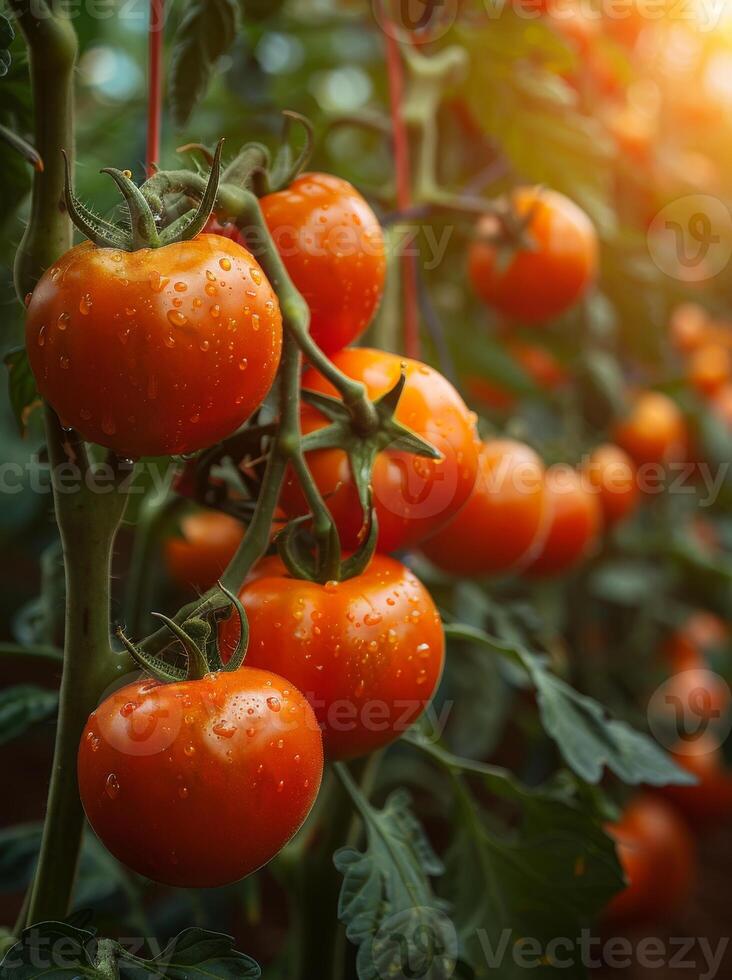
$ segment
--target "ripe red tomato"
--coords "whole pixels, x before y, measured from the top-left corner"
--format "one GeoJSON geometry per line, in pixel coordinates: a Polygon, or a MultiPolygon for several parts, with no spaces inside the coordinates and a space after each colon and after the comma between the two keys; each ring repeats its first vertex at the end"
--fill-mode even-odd
{"type": "Polygon", "coordinates": [[[216,583],[233,556],[244,534],[244,525],[234,517],[217,511],[202,510],[185,516],[180,522],[181,536],[172,536],[165,541],[164,550],[165,562],[171,578],[181,587],[205,591],[216,583]]]}
{"type": "Polygon", "coordinates": [[[686,302],[679,305],[672,312],[669,324],[669,336],[672,344],[680,353],[688,354],[699,347],[707,339],[709,327],[709,317],[707,311],[702,307],[695,303],[686,302]]]}
{"type": "Polygon", "coordinates": [[[467,503],[451,521],[422,545],[422,550],[436,566],[451,573],[471,576],[494,574],[514,570],[529,561],[541,546],[548,527],[548,512],[544,480],[544,466],[536,453],[527,445],[508,439],[497,439],[483,443],[480,450],[480,469],[473,491],[467,503]]]}
{"type": "MultiPolygon", "coordinates": [[[[276,555],[260,561],[239,594],[251,628],[246,663],[274,670],[289,678],[309,699],[323,730],[325,752],[329,759],[353,758],[373,751],[397,739],[421,715],[438,686],[444,662],[444,639],[441,620],[429,593],[409,569],[390,557],[376,554],[364,573],[342,582],[321,584],[292,578],[276,555]]],[[[222,655],[234,648],[239,635],[239,622],[234,616],[220,625],[222,655]]]]}
{"type": "Polygon", "coordinates": [[[478,238],[472,243],[469,254],[469,276],[478,295],[482,300],[510,318],[535,323],[546,321],[566,311],[587,291],[596,273],[598,248],[596,232],[589,218],[576,204],[557,192],[529,187],[516,189],[511,199],[513,208],[519,216],[533,215],[526,230],[534,248],[517,250],[505,266],[499,259],[499,249],[486,239],[500,230],[497,217],[489,214],[482,217],[477,226],[478,238]]]}
{"type": "Polygon", "coordinates": [[[673,632],[665,642],[663,652],[665,658],[674,670],[682,670],[705,665],[705,654],[726,644],[729,639],[729,630],[727,625],[719,616],[704,610],[698,610],[690,615],[681,627],[673,632]]]}
{"type": "MultiPolygon", "coordinates": [[[[563,366],[547,348],[516,339],[506,340],[505,348],[538,387],[548,392],[555,391],[562,387],[568,379],[568,373],[563,366]]],[[[464,383],[470,396],[493,408],[501,410],[513,408],[518,397],[511,391],[494,381],[473,374],[465,376],[464,383]]]]}
{"type": "Polygon", "coordinates": [[[152,880],[180,887],[215,887],[236,881],[268,862],[300,828],[311,808],[321,783],[323,760],[321,735],[310,705],[291,683],[268,671],[245,667],[231,673],[209,674],[201,680],[167,684],[148,679],[128,685],[109,696],[89,718],[79,747],[78,770],[81,799],[89,822],[106,847],[123,863],[152,880]]]}
{"type": "Polygon", "coordinates": [[[566,571],[581,561],[595,544],[601,528],[601,512],[597,494],[588,487],[582,475],[568,464],[555,464],[547,470],[545,480],[545,492],[547,496],[549,515],[548,530],[538,553],[526,568],[526,574],[532,577],[545,576],[566,571]]]}
{"type": "MultiPolygon", "coordinates": [[[[475,419],[451,384],[438,372],[422,363],[378,350],[363,348],[350,348],[335,354],[333,361],[345,374],[364,383],[371,398],[387,393],[397,382],[403,365],[406,373],[406,381],[395,415],[396,419],[436,447],[444,455],[442,460],[432,460],[402,451],[383,450],[376,458],[372,476],[373,498],[379,524],[378,551],[387,552],[414,546],[449,520],[466,502],[474,485],[478,463],[475,419]]],[[[335,520],[345,549],[354,550],[358,547],[362,525],[362,513],[346,454],[338,448],[308,452],[308,464],[335,520]]],[[[307,513],[307,506],[294,476],[289,474],[280,503],[290,515],[307,513]]],[[[335,390],[317,371],[309,370],[303,377],[302,387],[336,396],[335,390]]],[[[317,410],[304,404],[302,412],[302,426],[305,433],[321,428],[327,422],[317,410]]]]}
{"type": "Polygon", "coordinates": [[[713,396],[729,381],[732,374],[732,359],[726,347],[717,343],[704,343],[690,353],[687,368],[687,375],[690,383],[701,395],[709,397],[713,396]]]}
{"type": "Polygon", "coordinates": [[[668,804],[656,796],[642,795],[633,799],[626,808],[619,823],[607,826],[605,830],[616,840],[618,856],[628,881],[627,887],[613,898],[605,910],[607,918],[617,922],[665,922],[678,912],[690,895],[696,874],[696,856],[693,842],[683,821],[668,804]]]}
{"type": "Polygon", "coordinates": [[[622,520],[636,509],[639,494],[634,464],[626,452],[617,446],[608,443],[598,446],[591,454],[584,468],[584,472],[590,483],[597,493],[605,525],[611,526],[622,520]]]}
{"type": "Polygon", "coordinates": [[[726,766],[716,741],[708,732],[693,743],[694,754],[688,754],[689,746],[685,742],[670,752],[678,765],[694,775],[698,782],[693,785],[671,785],[663,787],[660,791],[683,815],[693,827],[702,829],[725,823],[732,817],[732,774],[726,766]]]}
{"type": "Polygon", "coordinates": [[[311,312],[310,332],[313,338],[326,353],[332,354],[356,339],[368,326],[380,301],[384,285],[386,262],[381,226],[367,202],[348,182],[338,177],[321,173],[305,173],[296,178],[288,188],[263,197],[260,202],[263,214],[275,244],[295,285],[307,302],[311,312]]]}
{"type": "Polygon", "coordinates": [[[211,445],[234,431],[262,401],[272,384],[280,358],[282,327],[277,297],[256,261],[239,245],[218,236],[202,235],[193,240],[159,248],[125,252],[84,243],[68,251],[45,272],[33,294],[27,311],[26,334],[29,357],[39,390],[56,411],[64,425],[73,426],[86,438],[130,457],[187,453],[211,445]]]}
{"type": "Polygon", "coordinates": [[[644,391],[637,396],[627,416],[615,425],[614,440],[629,454],[638,465],[649,463],[666,463],[684,459],[688,449],[688,432],[682,413],[673,400],[663,393],[652,391],[644,391]]]}

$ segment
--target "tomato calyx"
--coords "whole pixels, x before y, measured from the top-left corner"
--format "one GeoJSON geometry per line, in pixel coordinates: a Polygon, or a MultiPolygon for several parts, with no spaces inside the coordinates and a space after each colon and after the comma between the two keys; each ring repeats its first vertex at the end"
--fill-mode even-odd
{"type": "Polygon", "coordinates": [[[519,214],[510,200],[495,201],[490,211],[483,216],[481,226],[476,234],[476,241],[484,242],[495,249],[497,268],[502,272],[509,266],[516,253],[523,251],[531,252],[536,250],[537,244],[531,233],[531,226],[539,206],[538,200],[523,214],[519,214]]]}
{"type": "Polygon", "coordinates": [[[187,619],[180,625],[163,614],[153,613],[169,630],[173,639],[170,646],[177,645],[182,648],[185,658],[185,667],[161,656],[147,654],[133,644],[125,634],[122,627],[117,628],[116,635],[137,665],[163,683],[173,683],[191,680],[199,680],[210,673],[234,671],[241,667],[246,653],[249,632],[246,614],[238,597],[219,582],[218,588],[227,600],[223,604],[220,595],[215,594],[198,608],[195,615],[187,619]],[[227,663],[223,664],[218,646],[218,621],[229,616],[232,605],[239,619],[239,637],[236,648],[227,663]],[[207,620],[209,616],[213,618],[213,624],[207,620]]]}
{"type": "Polygon", "coordinates": [[[223,143],[220,139],[213,158],[209,176],[197,207],[187,211],[162,229],[158,229],[159,218],[154,213],[145,191],[145,185],[139,187],[132,181],[130,173],[113,168],[103,168],[101,172],[110,175],[117,185],[125,201],[128,216],[123,225],[102,218],[81,202],[73,192],[69,160],[64,152],[65,174],[65,202],[70,217],[75,226],[97,246],[131,252],[144,248],[159,248],[177,242],[190,240],[203,231],[213,210],[219,188],[221,155],[223,143]]]}
{"type": "MultiPolygon", "coordinates": [[[[292,110],[283,110],[284,123],[280,143],[273,157],[268,148],[260,142],[247,142],[234,159],[224,168],[221,179],[222,184],[232,189],[250,191],[260,198],[289,186],[307,165],[312,154],[314,140],[312,124],[308,118],[292,110]],[[298,123],[304,131],[304,142],[298,152],[294,154],[290,141],[292,123],[298,123]]],[[[179,148],[177,152],[198,154],[209,164],[213,164],[214,155],[204,144],[192,143],[179,148]]],[[[237,216],[228,213],[220,200],[221,214],[217,207],[217,216],[227,219],[237,216]]]]}
{"type": "Polygon", "coordinates": [[[331,521],[326,549],[313,549],[312,516],[308,514],[290,521],[277,536],[276,545],[280,558],[292,577],[317,582],[324,584],[332,581],[341,582],[362,574],[370,563],[375,552],[378,536],[378,521],[370,500],[365,512],[362,542],[357,551],[346,558],[342,557],[340,541],[336,525],[331,521]]]}

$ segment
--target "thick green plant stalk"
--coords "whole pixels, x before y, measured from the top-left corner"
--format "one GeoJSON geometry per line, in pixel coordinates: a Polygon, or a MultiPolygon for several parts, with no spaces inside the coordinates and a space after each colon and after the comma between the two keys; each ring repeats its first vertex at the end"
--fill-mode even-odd
{"type": "MultiPolygon", "coordinates": [[[[110,562],[114,538],[124,511],[125,497],[117,488],[110,492],[107,468],[105,487],[96,485],[94,467],[87,462],[85,446],[73,435],[64,432],[50,407],[46,412],[46,429],[56,515],[64,551],[66,582],[66,609],[64,658],[55,749],[41,849],[36,874],[16,931],[31,923],[67,915],[75,876],[84,818],[77,788],[76,761],[79,741],[86,719],[116,671],[109,638],[110,562]],[[71,462],[76,468],[79,484],[70,492],[68,477],[61,486],[61,469],[71,462]]],[[[43,170],[34,173],[30,219],[16,257],[15,284],[21,298],[31,291],[47,267],[72,245],[72,228],[63,202],[64,174],[62,151],[73,154],[74,132],[72,87],[77,45],[74,27],[61,11],[33,0],[11,0],[11,6],[28,45],[35,118],[35,145],[44,163],[43,170]]],[[[128,662],[117,658],[120,670],[128,662]]]]}

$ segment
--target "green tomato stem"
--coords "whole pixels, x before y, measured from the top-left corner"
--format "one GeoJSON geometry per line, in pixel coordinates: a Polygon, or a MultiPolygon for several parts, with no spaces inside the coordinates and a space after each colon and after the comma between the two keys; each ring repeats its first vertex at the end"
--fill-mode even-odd
{"type": "MultiPolygon", "coordinates": [[[[65,559],[66,601],[64,657],[55,748],[41,848],[36,873],[17,931],[27,923],[63,918],[68,912],[80,846],[83,818],[76,777],[77,746],[88,716],[116,672],[109,641],[110,563],[114,538],[125,508],[125,495],[95,486],[83,445],[74,434],[64,433],[53,411],[46,409],[46,428],[56,511],[65,559]],[[71,492],[61,481],[61,468],[71,461],[77,466],[81,484],[71,492]]],[[[72,244],[72,229],[64,205],[64,169],[61,150],[73,153],[74,137],[72,83],[78,42],[72,24],[56,7],[39,9],[27,0],[11,0],[11,6],[28,45],[35,116],[35,145],[45,169],[34,173],[30,218],[15,260],[15,286],[21,298],[32,289],[46,268],[72,244]]]]}
{"type": "Polygon", "coordinates": [[[56,740],[40,855],[27,909],[27,923],[64,918],[67,913],[75,876],[83,825],[83,814],[77,786],[76,763],[80,739],[89,714],[94,710],[103,691],[128,664],[127,658],[116,658],[110,647],[110,567],[113,542],[126,505],[126,495],[120,491],[104,492],[94,485],[93,469],[73,494],[57,484],[57,477],[61,466],[68,461],[58,420],[51,410],[47,409],[47,436],[54,480],[56,514],[62,541],[66,576],[66,607],[64,665],[60,690],[56,740]]]}

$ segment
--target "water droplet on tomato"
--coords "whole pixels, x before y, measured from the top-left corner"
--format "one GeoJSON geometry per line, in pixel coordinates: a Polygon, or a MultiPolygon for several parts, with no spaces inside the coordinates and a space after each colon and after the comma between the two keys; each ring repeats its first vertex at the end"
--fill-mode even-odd
{"type": "Polygon", "coordinates": [[[177,281],[174,285],[174,290],[178,292],[183,292],[187,291],[187,284],[182,281],[177,281]]]}
{"type": "Polygon", "coordinates": [[[281,701],[276,697],[272,696],[268,697],[266,702],[269,709],[275,712],[279,712],[281,708],[281,701]]]}
{"type": "Polygon", "coordinates": [[[105,792],[110,799],[116,799],[119,794],[120,788],[119,782],[116,774],[110,773],[107,777],[105,785],[105,792]]]}
{"type": "Polygon", "coordinates": [[[186,756],[191,757],[195,754],[195,746],[189,742],[184,748],[184,752],[186,756]]]}
{"type": "Polygon", "coordinates": [[[71,318],[69,312],[63,312],[58,316],[57,323],[58,329],[63,332],[67,327],[71,318]]]}
{"type": "Polygon", "coordinates": [[[221,309],[219,304],[215,304],[211,306],[209,313],[211,317],[215,319],[219,318],[221,313],[221,309]]]}
{"type": "Polygon", "coordinates": [[[225,271],[229,271],[232,267],[229,259],[224,257],[219,260],[219,266],[225,271]]]}
{"type": "Polygon", "coordinates": [[[82,315],[87,315],[90,311],[92,307],[92,299],[91,294],[87,293],[82,296],[80,301],[79,310],[82,315]]]}
{"type": "Polygon", "coordinates": [[[181,799],[185,799],[188,797],[189,793],[188,787],[184,786],[180,786],[178,789],[178,794],[181,799]]]}
{"type": "Polygon", "coordinates": [[[244,371],[247,369],[248,365],[248,359],[246,358],[242,358],[239,362],[238,366],[240,371],[244,371]]]}
{"type": "Polygon", "coordinates": [[[43,347],[45,344],[46,325],[42,325],[39,330],[38,334],[37,341],[39,347],[43,347]]]}
{"type": "Polygon", "coordinates": [[[256,285],[260,285],[262,281],[262,276],[261,271],[257,268],[252,266],[250,273],[252,280],[256,285]]]}
{"type": "Polygon", "coordinates": [[[129,717],[134,711],[138,706],[136,702],[129,701],[122,705],[119,712],[122,717],[129,717]]]}
{"type": "Polygon", "coordinates": [[[225,720],[222,720],[214,725],[212,730],[217,736],[228,739],[234,736],[237,730],[236,726],[230,722],[225,720]]]}
{"type": "Polygon", "coordinates": [[[186,316],[177,309],[170,309],[167,314],[168,321],[174,326],[179,327],[183,326],[188,322],[186,316]]]}

